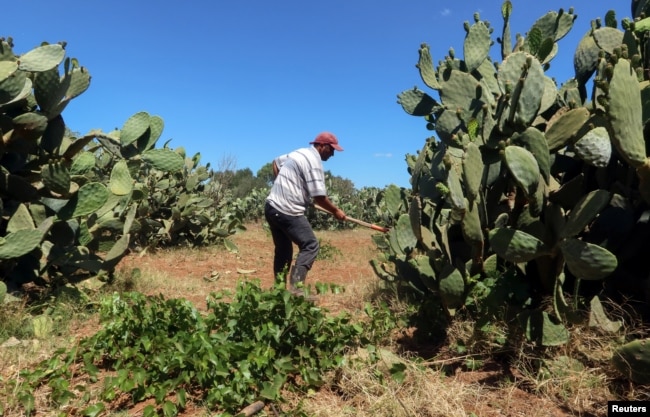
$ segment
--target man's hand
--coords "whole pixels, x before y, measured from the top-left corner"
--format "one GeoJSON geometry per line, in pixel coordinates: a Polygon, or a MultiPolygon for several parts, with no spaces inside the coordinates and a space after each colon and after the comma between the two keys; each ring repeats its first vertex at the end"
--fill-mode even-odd
{"type": "Polygon", "coordinates": [[[333,203],[331,201],[327,196],[318,196],[314,198],[315,204],[321,207],[326,211],[334,215],[336,219],[342,221],[346,220],[347,217],[345,213],[333,203]]]}

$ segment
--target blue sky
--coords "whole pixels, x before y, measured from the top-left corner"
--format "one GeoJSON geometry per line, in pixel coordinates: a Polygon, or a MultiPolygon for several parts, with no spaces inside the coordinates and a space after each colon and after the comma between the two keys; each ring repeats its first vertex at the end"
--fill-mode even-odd
{"type": "MultiPolygon", "coordinates": [[[[91,88],[68,106],[63,114],[68,127],[83,134],[96,127],[108,131],[122,126],[129,116],[141,110],[163,117],[166,126],[159,144],[171,138],[170,147],[184,147],[189,155],[200,152],[202,164],[218,169],[228,160],[236,169],[249,168],[254,172],[276,156],[307,145],[321,130],[335,133],[345,150],[325,163],[325,169],[353,181],[356,187],[396,185],[410,186],[404,156],[416,153],[430,134],[422,120],[405,114],[395,99],[399,92],[417,86],[427,91],[415,67],[421,42],[429,43],[435,63],[444,57],[452,46],[461,57],[464,36],[463,21],[471,21],[476,10],[495,27],[494,39],[501,30],[500,0],[435,1],[413,0],[332,0],[321,2],[289,0],[192,1],[142,0],[83,1],[79,0],[22,0],[3,3],[2,37],[13,36],[16,53],[25,53],[42,42],[67,41],[67,56],[77,58],[92,74],[91,88]]],[[[560,52],[552,62],[549,74],[561,84],[573,75],[572,53],[592,21],[614,8],[619,19],[630,16],[630,1],[580,0],[513,0],[512,32],[525,33],[538,17],[550,10],[573,7],[578,17],[571,33],[560,42],[560,52]]]]}

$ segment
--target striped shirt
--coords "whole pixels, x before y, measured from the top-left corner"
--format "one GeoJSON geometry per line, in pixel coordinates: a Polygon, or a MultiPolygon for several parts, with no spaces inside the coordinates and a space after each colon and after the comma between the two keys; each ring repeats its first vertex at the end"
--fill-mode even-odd
{"type": "Polygon", "coordinates": [[[314,146],[307,148],[302,148],[276,158],[275,162],[279,169],[279,173],[274,182],[267,200],[275,209],[285,214],[295,216],[303,215],[314,196],[327,196],[321,157],[314,146]]]}

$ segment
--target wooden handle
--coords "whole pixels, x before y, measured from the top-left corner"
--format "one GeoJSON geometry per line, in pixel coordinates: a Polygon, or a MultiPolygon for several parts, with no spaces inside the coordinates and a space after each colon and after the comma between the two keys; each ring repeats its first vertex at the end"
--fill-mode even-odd
{"type": "MultiPolygon", "coordinates": [[[[347,215],[345,220],[346,220],[359,225],[370,228],[373,230],[379,231],[385,233],[389,231],[389,229],[378,225],[373,224],[354,218],[348,216],[347,215]]],[[[329,214],[333,214],[324,208],[318,205],[314,204],[314,207],[319,210],[329,214]]]]}
{"type": "Polygon", "coordinates": [[[245,417],[249,417],[255,414],[263,409],[265,405],[262,401],[256,401],[256,402],[246,407],[239,412],[238,415],[242,415],[242,413],[245,417]]]}

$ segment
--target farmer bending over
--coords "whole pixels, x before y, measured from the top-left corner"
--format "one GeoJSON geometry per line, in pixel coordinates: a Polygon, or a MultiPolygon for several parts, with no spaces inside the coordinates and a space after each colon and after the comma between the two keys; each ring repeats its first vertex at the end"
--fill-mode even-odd
{"type": "Polygon", "coordinates": [[[289,272],[289,289],[294,296],[303,294],[298,284],[303,283],[317,256],[319,249],[319,244],[311,226],[304,214],[311,201],[329,211],[339,220],[345,220],[347,215],[327,197],[322,161],[326,161],[334,155],[334,150],[343,151],[334,135],[328,132],[322,132],[311,143],[311,147],[302,148],[276,158],[273,162],[274,182],[265,204],[265,217],[270,227],[275,248],[273,269],[276,280],[279,274],[289,269],[293,256],[292,242],[298,246],[299,252],[294,265],[289,272]]]}

